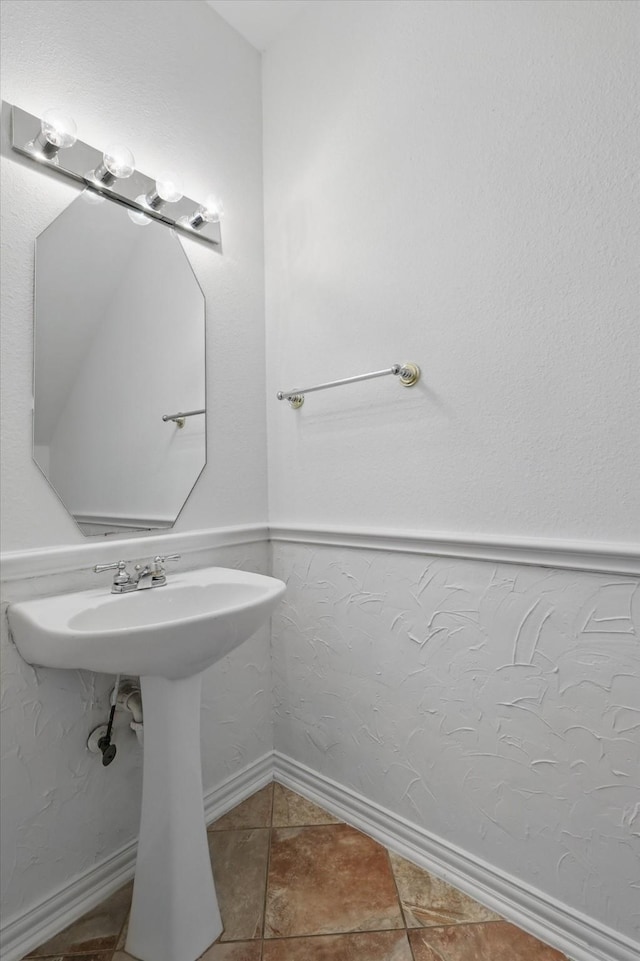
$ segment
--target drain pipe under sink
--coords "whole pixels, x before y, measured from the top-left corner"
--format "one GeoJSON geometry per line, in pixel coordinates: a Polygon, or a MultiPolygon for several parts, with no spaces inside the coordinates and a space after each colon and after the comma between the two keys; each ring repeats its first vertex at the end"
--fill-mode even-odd
{"type": "Polygon", "coordinates": [[[118,709],[129,712],[132,716],[130,727],[135,733],[139,743],[143,746],[144,742],[143,713],[141,692],[139,680],[135,679],[126,679],[121,682],[118,692],[116,703],[118,709]]]}

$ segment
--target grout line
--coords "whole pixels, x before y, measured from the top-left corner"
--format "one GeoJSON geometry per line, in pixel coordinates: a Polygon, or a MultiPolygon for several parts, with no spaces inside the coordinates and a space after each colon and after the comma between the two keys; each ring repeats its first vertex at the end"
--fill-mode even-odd
{"type": "MultiPolygon", "coordinates": [[[[447,961],[447,959],[441,954],[439,950],[432,945],[428,943],[427,947],[430,953],[434,954],[434,961],[447,961]]],[[[410,939],[409,944],[411,955],[414,960],[415,961],[415,956],[412,945],[410,939]]]]}
{"type": "Polygon", "coordinates": [[[389,849],[385,847],[385,851],[390,872],[393,880],[405,930],[406,932],[408,929],[408,925],[403,900],[399,888],[397,879],[394,871],[389,849]]]}
{"type": "Polygon", "coordinates": [[[316,933],[304,933],[292,935],[287,935],[270,938],[264,938],[265,942],[288,941],[304,940],[331,937],[341,937],[374,934],[389,934],[406,932],[406,929],[399,927],[397,928],[377,928],[361,930],[344,930],[316,933]]]}
{"type": "Polygon", "coordinates": [[[271,851],[273,824],[274,804],[274,783],[273,779],[270,786],[271,790],[271,807],[269,819],[268,834],[268,843],[267,858],[263,904],[263,916],[260,943],[260,961],[262,961],[264,950],[264,939],[265,933],[269,879],[269,874],[271,859],[271,851]]]}
{"type": "MultiPolygon", "coordinates": [[[[503,924],[508,923],[503,921],[485,921],[483,922],[468,922],[423,926],[412,928],[399,927],[395,928],[382,928],[352,929],[315,933],[301,933],[290,935],[281,935],[271,938],[264,938],[264,941],[290,941],[328,937],[343,937],[349,935],[380,934],[389,934],[403,931],[407,934],[412,931],[432,931],[450,928],[459,928],[473,926],[480,926],[488,924],[503,924]]],[[[239,940],[244,942],[248,940],[244,938],[239,940]]],[[[229,941],[224,943],[238,943],[229,941]]]]}
{"type": "MultiPolygon", "coordinates": [[[[115,942],[115,946],[112,953],[110,961],[113,961],[113,957],[119,949],[118,945],[119,945],[122,938],[122,935],[129,920],[131,912],[131,901],[129,907],[121,927],[120,928],[115,942]]],[[[124,943],[121,949],[124,953],[124,943]]]]}
{"type": "Polygon", "coordinates": [[[470,921],[452,922],[427,925],[420,925],[408,928],[409,931],[418,930],[437,930],[445,928],[479,926],[490,924],[504,924],[509,923],[502,919],[488,919],[490,920],[478,921],[470,921]]]}
{"type": "MultiPolygon", "coordinates": [[[[230,945],[237,944],[242,944],[260,941],[262,947],[265,941],[290,941],[312,939],[328,937],[343,937],[351,935],[382,934],[388,934],[405,931],[410,948],[411,944],[408,938],[409,931],[427,931],[492,924],[506,924],[505,920],[489,920],[487,921],[472,921],[434,925],[423,925],[413,928],[404,927],[392,928],[368,928],[364,930],[342,930],[329,932],[311,933],[303,933],[292,935],[282,935],[272,938],[264,938],[264,922],[263,926],[263,936],[256,938],[239,937],[221,943],[230,945]]],[[[57,955],[26,958],[25,961],[74,961],[75,955],[57,955]]],[[[118,950],[125,950],[115,948],[112,953],[112,958],[118,950]]],[[[98,958],[102,952],[98,952],[98,958]]]]}
{"type": "MultiPolygon", "coordinates": [[[[345,822],[328,822],[323,824],[314,823],[304,824],[306,823],[282,825],[271,825],[276,830],[280,830],[293,829],[302,827],[307,828],[317,828],[338,827],[342,826],[345,822]]],[[[270,825],[259,824],[261,825],[248,825],[241,827],[237,827],[218,829],[209,828],[206,834],[220,834],[248,830],[257,830],[270,828],[270,825]]],[[[28,958],[23,961],[32,961],[32,959],[28,958]]],[[[366,838],[370,835],[364,835],[366,838]]]]}
{"type": "Polygon", "coordinates": [[[404,905],[400,892],[397,879],[392,865],[389,848],[385,848],[386,853],[389,866],[394,883],[404,924],[404,931],[407,945],[408,945],[410,957],[412,961],[416,961],[415,956],[409,935],[409,929],[407,923],[404,905]]]}

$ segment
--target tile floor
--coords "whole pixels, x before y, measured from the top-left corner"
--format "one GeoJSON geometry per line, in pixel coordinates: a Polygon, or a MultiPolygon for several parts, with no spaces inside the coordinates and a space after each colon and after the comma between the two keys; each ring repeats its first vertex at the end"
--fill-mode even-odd
{"type": "MultiPolygon", "coordinates": [[[[464,894],[398,856],[293,792],[276,783],[264,788],[209,827],[208,837],[224,928],[220,940],[206,951],[200,961],[566,961],[565,956],[511,925],[464,894]]],[[[28,958],[52,961],[131,961],[124,948],[132,885],[128,884],[87,915],[30,954],[28,958]]]]}

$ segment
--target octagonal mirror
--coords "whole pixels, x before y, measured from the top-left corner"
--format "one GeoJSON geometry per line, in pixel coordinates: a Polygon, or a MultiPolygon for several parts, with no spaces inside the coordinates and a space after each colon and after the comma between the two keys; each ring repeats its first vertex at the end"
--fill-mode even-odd
{"type": "Polygon", "coordinates": [[[205,299],[178,237],[165,226],[86,190],[38,237],[36,243],[34,383],[34,460],[84,534],[172,527],[206,462],[205,333],[205,299]],[[168,419],[182,413],[188,417],[168,419]]]}

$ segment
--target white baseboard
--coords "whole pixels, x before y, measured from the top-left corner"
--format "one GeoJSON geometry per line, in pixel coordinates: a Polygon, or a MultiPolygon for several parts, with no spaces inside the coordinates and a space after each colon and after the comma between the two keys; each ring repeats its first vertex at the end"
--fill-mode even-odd
{"type": "Polygon", "coordinates": [[[274,769],[273,754],[269,752],[236,774],[231,776],[207,795],[204,800],[205,819],[208,825],[230,811],[237,805],[268,784],[273,780],[274,769]]]}
{"type": "Polygon", "coordinates": [[[342,785],[275,751],[274,760],[275,779],[377,840],[386,847],[443,879],[529,933],[566,954],[571,961],[637,961],[640,956],[640,944],[552,898],[372,802],[342,785]]]}
{"type": "MultiPolygon", "coordinates": [[[[54,936],[103,901],[134,876],[137,842],[132,841],[117,852],[70,882],[40,903],[26,910],[23,914],[10,920],[0,928],[1,961],[20,961],[27,954],[54,936]]],[[[269,753],[227,779],[204,797],[206,823],[212,822],[271,781],[273,777],[273,756],[269,753]]]]}
{"type": "Polygon", "coordinates": [[[27,954],[57,934],[97,905],[133,878],[137,845],[135,841],[129,843],[119,851],[72,881],[38,904],[27,909],[25,913],[3,925],[0,931],[1,961],[20,961],[27,954]]]}

